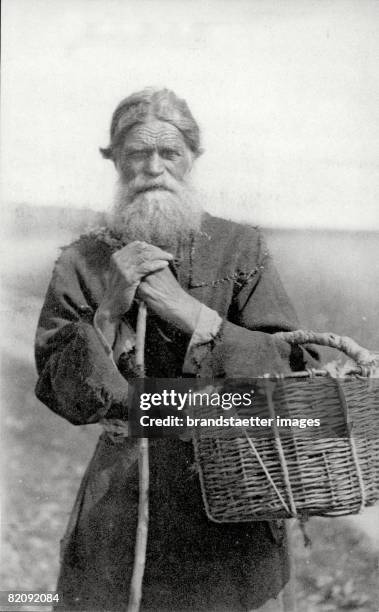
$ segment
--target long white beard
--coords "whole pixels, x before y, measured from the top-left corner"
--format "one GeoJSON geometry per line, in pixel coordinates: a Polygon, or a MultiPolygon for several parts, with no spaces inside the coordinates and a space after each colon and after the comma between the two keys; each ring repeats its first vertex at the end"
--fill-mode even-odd
{"type": "Polygon", "coordinates": [[[143,185],[139,186],[137,181],[126,183],[119,181],[110,220],[110,225],[121,237],[125,243],[137,240],[144,241],[172,251],[189,241],[191,237],[199,231],[203,212],[198,195],[194,188],[185,182],[179,183],[173,179],[164,181],[164,186],[170,190],[159,189],[147,191],[139,191],[143,185]]]}

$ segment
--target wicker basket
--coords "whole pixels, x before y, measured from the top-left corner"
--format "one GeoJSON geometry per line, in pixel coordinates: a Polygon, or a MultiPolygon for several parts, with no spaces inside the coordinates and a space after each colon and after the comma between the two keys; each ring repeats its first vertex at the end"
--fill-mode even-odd
{"type": "Polygon", "coordinates": [[[240,437],[221,434],[212,435],[197,428],[192,431],[192,436],[206,514],[210,520],[220,523],[296,517],[323,516],[339,516],[357,513],[365,507],[373,504],[379,499],[379,434],[378,429],[379,407],[379,379],[372,376],[376,362],[375,356],[348,338],[331,334],[298,331],[276,334],[277,338],[293,344],[313,343],[340,349],[356,362],[355,368],[341,379],[334,378],[326,370],[316,370],[291,374],[285,377],[264,376],[260,380],[265,393],[257,398],[254,409],[261,413],[264,408],[273,419],[271,435],[253,435],[251,430],[241,429],[240,437]],[[276,417],[284,412],[294,418],[313,418],[316,414],[326,421],[329,428],[344,426],[343,436],[322,435],[322,426],[318,435],[308,434],[302,430],[292,429],[284,436],[276,426],[276,417]]]}

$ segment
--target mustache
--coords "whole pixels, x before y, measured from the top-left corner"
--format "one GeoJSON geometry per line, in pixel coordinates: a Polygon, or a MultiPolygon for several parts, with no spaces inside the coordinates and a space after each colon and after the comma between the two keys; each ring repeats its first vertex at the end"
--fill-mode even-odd
{"type": "Polygon", "coordinates": [[[179,190],[180,186],[176,180],[169,177],[167,177],[163,180],[151,180],[141,179],[140,177],[136,177],[136,178],[122,185],[126,191],[129,197],[132,199],[138,195],[145,193],[157,191],[165,191],[170,193],[177,194],[179,190]]]}
{"type": "Polygon", "coordinates": [[[157,184],[153,183],[155,184],[148,184],[140,188],[136,191],[136,195],[138,195],[142,193],[146,193],[150,191],[165,191],[169,192],[174,193],[172,189],[168,187],[164,184],[157,184]]]}

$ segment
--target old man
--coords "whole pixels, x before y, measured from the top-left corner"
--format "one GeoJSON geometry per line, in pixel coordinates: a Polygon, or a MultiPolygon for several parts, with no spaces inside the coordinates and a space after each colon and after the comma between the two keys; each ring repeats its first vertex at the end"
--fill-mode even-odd
{"type": "MultiPolygon", "coordinates": [[[[185,101],[168,90],[147,89],[123,99],[112,116],[109,147],[101,150],[104,157],[113,161],[118,175],[118,188],[108,225],[84,235],[64,250],[56,264],[39,321],[36,343],[36,359],[39,375],[36,392],[42,402],[75,425],[128,420],[128,385],[133,385],[137,299],[144,300],[148,308],[146,343],[146,368],[148,377],[174,378],[183,376],[224,377],[258,376],[267,372],[286,372],[304,367],[303,351],[294,352],[284,343],[273,338],[272,332],[297,328],[296,316],[276,272],[260,232],[256,228],[216,218],[203,211],[201,198],[191,183],[191,168],[201,153],[200,131],[185,101]]],[[[150,442],[150,522],[142,605],[143,611],[201,611],[294,610],[284,606],[282,594],[289,577],[286,539],[281,524],[265,522],[223,525],[208,521],[204,511],[190,443],[180,440],[157,439],[150,442]]],[[[61,571],[57,587],[66,610],[125,610],[133,564],[138,498],[137,439],[126,436],[114,436],[106,426],[82,482],[62,546],[61,571]]]]}

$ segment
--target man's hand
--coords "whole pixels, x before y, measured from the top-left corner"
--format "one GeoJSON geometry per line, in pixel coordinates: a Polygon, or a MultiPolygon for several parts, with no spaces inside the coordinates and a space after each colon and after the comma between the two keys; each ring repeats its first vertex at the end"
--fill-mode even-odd
{"type": "Polygon", "coordinates": [[[137,296],[144,300],[148,307],[161,317],[174,325],[184,332],[192,335],[195,329],[201,307],[201,303],[197,300],[185,292],[179,284],[170,270],[166,268],[157,272],[150,274],[143,279],[138,287],[137,296]]]}
{"type": "Polygon", "coordinates": [[[139,241],[135,241],[122,248],[112,255],[110,261],[109,274],[106,291],[97,312],[106,317],[109,322],[115,322],[121,318],[130,308],[137,288],[142,278],[151,273],[164,269],[173,258],[172,254],[162,250],[158,247],[139,241]]]}

